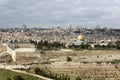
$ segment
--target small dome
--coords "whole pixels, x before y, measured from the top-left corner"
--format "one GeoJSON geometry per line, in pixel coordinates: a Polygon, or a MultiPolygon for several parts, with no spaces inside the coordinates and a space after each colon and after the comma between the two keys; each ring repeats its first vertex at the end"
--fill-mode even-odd
{"type": "Polygon", "coordinates": [[[79,40],[84,40],[86,38],[82,35],[80,35],[76,38],[79,40]]]}

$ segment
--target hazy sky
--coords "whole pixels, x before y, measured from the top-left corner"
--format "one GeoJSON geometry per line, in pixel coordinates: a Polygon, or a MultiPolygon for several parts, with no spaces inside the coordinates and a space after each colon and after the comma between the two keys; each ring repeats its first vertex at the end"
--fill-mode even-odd
{"type": "Polygon", "coordinates": [[[64,26],[68,24],[77,25],[77,24],[80,25],[85,26],[98,25],[107,26],[105,25],[112,27],[116,27],[120,28],[120,0],[0,0],[0,27],[10,27],[8,26],[15,27],[19,27],[23,24],[25,24],[29,26],[30,27],[48,26],[52,26],[59,25],[64,26]]]}

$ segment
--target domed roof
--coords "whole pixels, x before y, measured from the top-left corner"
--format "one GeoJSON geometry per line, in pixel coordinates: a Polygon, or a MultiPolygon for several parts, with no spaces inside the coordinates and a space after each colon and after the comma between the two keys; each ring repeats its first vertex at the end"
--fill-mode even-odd
{"type": "Polygon", "coordinates": [[[76,38],[79,40],[84,40],[86,38],[82,35],[80,35],[76,38]]]}

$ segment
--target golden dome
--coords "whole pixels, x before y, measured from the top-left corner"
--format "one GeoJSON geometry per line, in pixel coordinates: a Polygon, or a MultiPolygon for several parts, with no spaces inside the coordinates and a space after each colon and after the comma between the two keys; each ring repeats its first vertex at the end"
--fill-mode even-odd
{"type": "Polygon", "coordinates": [[[80,35],[76,38],[79,40],[84,40],[86,38],[82,35],[80,35]]]}

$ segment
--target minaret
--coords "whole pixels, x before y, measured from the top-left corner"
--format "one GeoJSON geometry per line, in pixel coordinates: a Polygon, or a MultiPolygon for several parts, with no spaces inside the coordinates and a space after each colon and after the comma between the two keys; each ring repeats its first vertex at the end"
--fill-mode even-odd
{"type": "Polygon", "coordinates": [[[2,32],[0,30],[0,47],[2,44],[2,32]]]}

